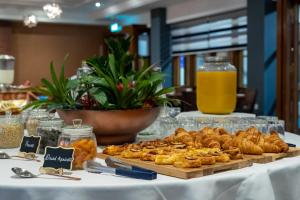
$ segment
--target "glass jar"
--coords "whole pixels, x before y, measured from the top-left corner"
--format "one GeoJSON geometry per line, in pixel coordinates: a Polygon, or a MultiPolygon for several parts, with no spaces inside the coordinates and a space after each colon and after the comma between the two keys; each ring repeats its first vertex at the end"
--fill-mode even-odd
{"type": "Polygon", "coordinates": [[[38,136],[41,136],[41,139],[38,153],[40,154],[44,154],[45,150],[45,149],[47,146],[56,147],[58,142],[58,139],[62,132],[63,122],[63,120],[62,119],[54,118],[43,118],[42,120],[41,118],[37,128],[37,132],[38,136]]]}
{"type": "Polygon", "coordinates": [[[207,57],[205,61],[204,65],[198,68],[196,77],[197,81],[197,104],[198,110],[203,113],[212,114],[228,114],[233,112],[235,108],[236,104],[237,82],[237,72],[235,67],[229,63],[225,57],[207,57]]]}
{"type": "Polygon", "coordinates": [[[9,116],[0,116],[0,148],[16,148],[20,146],[24,133],[24,129],[22,121],[22,117],[13,115],[15,116],[7,115],[9,116]]]}
{"type": "Polygon", "coordinates": [[[83,163],[88,160],[92,160],[96,157],[97,151],[97,143],[96,138],[93,132],[93,127],[88,125],[82,125],[82,120],[78,119],[74,120],[73,121],[73,125],[65,126],[62,130],[62,134],[59,139],[58,144],[59,146],[63,147],[74,148],[74,159],[72,169],[74,170],[79,169],[83,169],[83,163]]]}
{"type": "Polygon", "coordinates": [[[28,135],[32,136],[36,136],[37,134],[37,128],[41,119],[43,118],[47,118],[49,114],[46,110],[47,109],[35,109],[30,111],[29,116],[26,122],[26,127],[28,134],[28,135]]]}
{"type": "Polygon", "coordinates": [[[9,85],[13,83],[14,79],[14,72],[15,58],[13,56],[9,55],[0,55],[0,82],[1,86],[2,84],[6,85],[5,84],[9,85]]]}

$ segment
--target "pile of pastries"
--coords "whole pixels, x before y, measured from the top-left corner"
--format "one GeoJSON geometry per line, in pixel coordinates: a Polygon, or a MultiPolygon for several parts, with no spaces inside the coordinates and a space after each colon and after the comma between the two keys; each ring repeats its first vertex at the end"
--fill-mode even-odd
{"type": "Polygon", "coordinates": [[[243,159],[245,154],[256,155],[260,155],[264,153],[276,153],[287,152],[289,148],[287,144],[282,140],[276,132],[272,132],[271,134],[264,134],[254,127],[248,128],[247,130],[239,131],[234,134],[230,134],[224,128],[216,128],[206,127],[198,131],[187,131],[182,128],[178,128],[174,133],[163,139],[151,141],[145,141],[135,144],[115,145],[107,146],[102,153],[113,156],[117,155],[124,158],[139,159],[145,161],[151,161],[158,165],[173,165],[174,167],[185,168],[195,168],[200,167],[203,165],[212,165],[216,163],[223,163],[228,162],[231,160],[243,159]]]}

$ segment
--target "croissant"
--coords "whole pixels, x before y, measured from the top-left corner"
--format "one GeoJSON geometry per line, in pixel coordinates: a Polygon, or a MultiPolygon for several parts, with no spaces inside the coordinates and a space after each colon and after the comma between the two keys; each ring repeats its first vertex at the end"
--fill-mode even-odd
{"type": "Polygon", "coordinates": [[[214,129],[210,127],[206,127],[204,128],[200,131],[202,134],[215,134],[214,129]]]}
{"type": "Polygon", "coordinates": [[[202,148],[203,147],[202,142],[202,138],[199,133],[198,135],[194,137],[194,147],[197,148],[202,148]]]}
{"type": "Polygon", "coordinates": [[[275,145],[279,148],[280,148],[280,151],[278,152],[287,152],[289,149],[288,145],[282,140],[276,132],[271,132],[271,134],[267,136],[266,135],[264,139],[265,141],[266,142],[271,143],[275,145]]]}
{"type": "Polygon", "coordinates": [[[279,153],[281,152],[281,148],[274,144],[273,144],[266,142],[263,144],[263,149],[265,153],[279,153]]]}
{"type": "Polygon", "coordinates": [[[222,145],[222,149],[227,150],[228,150],[232,147],[234,147],[234,140],[232,139],[228,140],[226,140],[222,145]]]}
{"type": "Polygon", "coordinates": [[[226,143],[232,140],[232,136],[228,134],[224,134],[222,135],[221,135],[219,140],[221,145],[221,146],[226,143]]]}
{"type": "Polygon", "coordinates": [[[214,128],[214,132],[218,134],[219,135],[231,135],[223,128],[214,128]]]}
{"type": "Polygon", "coordinates": [[[203,146],[209,148],[220,148],[221,146],[219,142],[212,137],[211,137],[207,135],[208,136],[203,136],[202,141],[203,146]]]}
{"type": "Polygon", "coordinates": [[[257,145],[263,145],[264,141],[263,136],[261,133],[254,133],[252,134],[248,134],[246,138],[250,141],[257,145]]]}
{"type": "Polygon", "coordinates": [[[234,147],[238,147],[239,145],[242,141],[243,140],[247,137],[247,133],[244,131],[238,131],[234,137],[233,136],[232,146],[234,147]]]}
{"type": "Polygon", "coordinates": [[[241,153],[239,148],[235,147],[231,147],[227,150],[224,150],[223,152],[229,155],[230,159],[235,160],[239,159],[243,159],[243,155],[241,153]]]}
{"type": "Polygon", "coordinates": [[[246,139],[244,139],[239,143],[238,148],[240,149],[241,153],[246,154],[257,155],[261,155],[263,153],[263,149],[259,146],[253,143],[253,142],[246,139]]]}
{"type": "Polygon", "coordinates": [[[189,146],[193,146],[194,145],[194,141],[193,137],[188,133],[186,132],[182,132],[180,133],[179,133],[176,139],[176,141],[182,142],[183,143],[189,146]]]}
{"type": "Polygon", "coordinates": [[[286,142],[280,141],[276,141],[278,142],[274,142],[274,144],[281,148],[281,152],[288,152],[289,148],[288,144],[284,143],[286,142]]]}

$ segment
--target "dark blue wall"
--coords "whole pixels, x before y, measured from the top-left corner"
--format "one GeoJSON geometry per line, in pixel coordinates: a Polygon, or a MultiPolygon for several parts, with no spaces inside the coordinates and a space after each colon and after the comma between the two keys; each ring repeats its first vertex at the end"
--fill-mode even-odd
{"type": "Polygon", "coordinates": [[[276,92],[276,37],[276,19],[277,15],[275,11],[266,14],[265,17],[265,30],[264,39],[265,37],[264,44],[265,48],[264,49],[264,64],[265,62],[264,69],[264,105],[263,114],[271,115],[275,114],[276,92]]]}
{"type": "Polygon", "coordinates": [[[168,87],[172,85],[172,67],[171,48],[171,44],[170,29],[169,25],[166,24],[166,8],[157,8],[152,10],[151,11],[151,43],[150,47],[151,51],[151,63],[160,65],[161,68],[163,72],[167,75],[165,80],[164,87],[168,87]]]}
{"type": "Polygon", "coordinates": [[[276,91],[276,21],[276,3],[272,0],[247,0],[248,32],[248,87],[257,89],[257,98],[256,102],[258,106],[257,114],[262,115],[272,115],[275,113],[276,91]]]}

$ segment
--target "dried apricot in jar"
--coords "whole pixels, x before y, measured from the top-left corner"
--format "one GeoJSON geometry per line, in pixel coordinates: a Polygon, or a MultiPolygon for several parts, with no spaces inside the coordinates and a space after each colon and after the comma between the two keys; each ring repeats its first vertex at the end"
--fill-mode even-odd
{"type": "Polygon", "coordinates": [[[73,142],[72,142],[70,146],[74,148],[75,150],[74,154],[73,169],[82,169],[84,161],[91,160],[95,158],[96,157],[97,147],[95,141],[91,139],[79,139],[73,142]]]}

